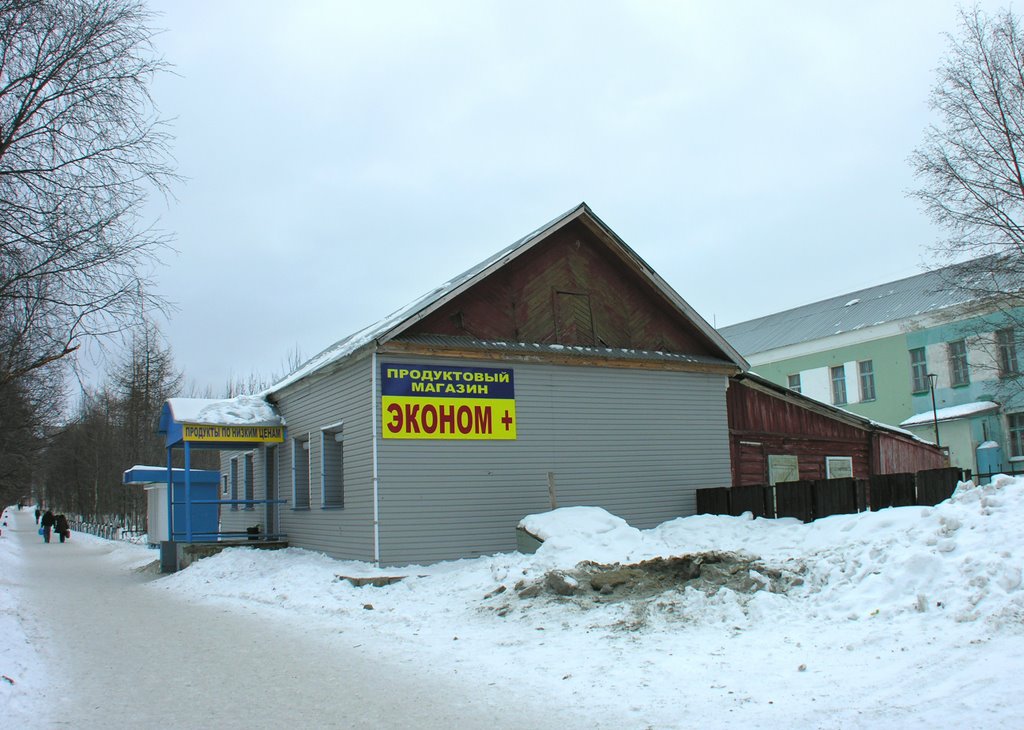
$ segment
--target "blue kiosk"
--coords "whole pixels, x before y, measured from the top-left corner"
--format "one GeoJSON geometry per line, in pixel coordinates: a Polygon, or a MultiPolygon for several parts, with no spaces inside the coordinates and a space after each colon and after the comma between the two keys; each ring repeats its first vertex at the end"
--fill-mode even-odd
{"type": "MultiPolygon", "coordinates": [[[[168,474],[166,467],[135,465],[123,473],[123,483],[127,486],[142,486],[147,491],[147,520],[150,545],[157,544],[170,540],[181,541],[185,536],[181,528],[173,536],[167,531],[171,524],[185,526],[185,470],[177,467],[171,470],[174,510],[173,521],[167,518],[168,501],[166,497],[168,474]]],[[[194,541],[216,541],[219,522],[219,508],[217,502],[220,477],[219,470],[193,470],[190,474],[191,489],[194,500],[190,519],[195,531],[194,541]]]]}
{"type": "Polygon", "coordinates": [[[219,472],[191,469],[192,449],[241,450],[253,449],[269,443],[284,443],[285,422],[272,406],[263,399],[249,396],[238,396],[230,399],[171,398],[162,407],[158,433],[165,435],[167,466],[162,469],[164,482],[167,486],[167,539],[161,542],[161,572],[174,572],[184,565],[183,556],[196,543],[224,543],[225,538],[246,538],[280,539],[278,535],[254,535],[250,533],[225,533],[219,531],[219,505],[248,505],[281,503],[286,500],[219,499],[219,472]],[[179,448],[184,451],[184,469],[172,468],[174,450],[179,448]],[[211,487],[208,475],[217,475],[211,487]]]}

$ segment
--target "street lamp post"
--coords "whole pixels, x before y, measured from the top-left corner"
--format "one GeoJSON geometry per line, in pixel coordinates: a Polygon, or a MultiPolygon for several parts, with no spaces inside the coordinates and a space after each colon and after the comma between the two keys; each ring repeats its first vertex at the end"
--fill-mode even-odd
{"type": "Polygon", "coordinates": [[[936,403],[935,394],[935,389],[938,375],[934,373],[928,373],[927,376],[929,380],[933,412],[933,420],[936,446],[941,447],[938,424],[936,403]]]}

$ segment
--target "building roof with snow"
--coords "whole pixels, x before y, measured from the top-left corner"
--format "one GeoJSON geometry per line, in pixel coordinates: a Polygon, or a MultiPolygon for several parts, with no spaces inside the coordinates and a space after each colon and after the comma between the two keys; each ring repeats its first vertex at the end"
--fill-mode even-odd
{"type": "Polygon", "coordinates": [[[917,414],[901,422],[901,426],[908,427],[931,423],[935,421],[941,422],[965,418],[999,410],[999,404],[992,401],[980,401],[941,408],[917,414]]]}
{"type": "MultiPolygon", "coordinates": [[[[749,366],[739,352],[708,323],[613,231],[597,217],[586,203],[580,204],[374,324],[340,340],[310,359],[290,374],[269,388],[264,394],[269,396],[374,344],[381,345],[409,332],[415,325],[436,312],[457,297],[499,270],[508,266],[559,231],[578,221],[606,245],[624,266],[642,279],[668,309],[689,322],[695,329],[713,355],[704,359],[745,371],[749,366]]],[[[669,359],[678,358],[678,353],[659,348],[600,347],[600,343],[595,343],[595,351],[610,356],[642,357],[652,359],[664,356],[669,359]]],[[[476,349],[512,349],[544,344],[529,340],[521,342],[501,341],[484,337],[462,337],[458,343],[476,349]]]]}
{"type": "Polygon", "coordinates": [[[987,291],[1015,291],[1023,288],[1018,274],[1010,270],[999,276],[982,264],[995,258],[987,258],[950,266],[898,280],[843,294],[820,301],[721,328],[719,332],[745,357],[767,351],[894,322],[932,315],[936,316],[948,310],[956,311],[968,305],[983,303],[987,291]]]}

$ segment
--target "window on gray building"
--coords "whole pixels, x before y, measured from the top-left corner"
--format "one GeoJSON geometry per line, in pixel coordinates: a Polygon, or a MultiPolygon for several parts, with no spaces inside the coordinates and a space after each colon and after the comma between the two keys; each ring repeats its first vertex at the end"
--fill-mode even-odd
{"type": "Polygon", "coordinates": [[[344,433],[342,423],[321,430],[321,508],[335,508],[344,506],[344,433]]]}
{"type": "MultiPolygon", "coordinates": [[[[255,500],[254,485],[254,454],[251,452],[244,455],[243,471],[244,499],[251,500],[255,500]]],[[[243,509],[250,510],[254,510],[254,504],[245,504],[243,509]]]]}
{"type": "Polygon", "coordinates": [[[1011,457],[1019,457],[1024,456],[1024,413],[1016,413],[1007,415],[1009,428],[1010,452],[1011,457]]]}
{"type": "MultiPolygon", "coordinates": [[[[229,470],[230,500],[238,500],[238,458],[231,458],[229,466],[229,470]]],[[[237,510],[239,506],[235,503],[230,504],[230,510],[237,510]]]]}
{"type": "Polygon", "coordinates": [[[929,388],[929,382],[925,352],[925,348],[916,348],[909,351],[912,371],[912,393],[928,392],[929,388]]]}
{"type": "Polygon", "coordinates": [[[795,392],[800,393],[801,391],[801,377],[799,373],[795,374],[790,374],[788,377],[788,387],[795,392]]]}
{"type": "Polygon", "coordinates": [[[951,386],[960,386],[969,384],[969,375],[966,344],[964,340],[958,340],[947,343],[949,362],[951,386]]]}
{"type": "Polygon", "coordinates": [[[309,464],[310,458],[308,438],[304,439],[292,438],[292,500],[291,508],[296,510],[309,509],[310,503],[310,469],[309,464]]]}
{"type": "Polygon", "coordinates": [[[876,400],[875,382],[872,359],[858,362],[861,401],[872,401],[876,400]]]}
{"type": "Polygon", "coordinates": [[[835,366],[830,368],[832,397],[832,403],[836,405],[843,405],[847,403],[845,365],[835,366]]]}
{"type": "Polygon", "coordinates": [[[998,353],[999,377],[1006,377],[1018,374],[1019,372],[1015,332],[1012,327],[996,331],[996,337],[998,353]]]}

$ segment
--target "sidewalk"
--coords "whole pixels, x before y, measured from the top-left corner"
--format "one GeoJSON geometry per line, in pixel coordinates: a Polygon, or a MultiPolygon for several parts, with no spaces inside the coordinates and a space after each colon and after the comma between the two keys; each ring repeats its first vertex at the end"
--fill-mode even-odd
{"type": "Polygon", "coordinates": [[[347,645],[343,634],[318,636],[300,626],[209,605],[192,605],[147,585],[160,577],[156,572],[132,570],[112,543],[75,532],[67,543],[42,543],[31,510],[9,511],[13,519],[3,537],[20,542],[22,562],[11,581],[25,614],[28,639],[40,650],[47,686],[38,696],[38,711],[30,728],[181,728],[483,728],[566,727],[553,716],[538,709],[530,711],[504,694],[501,687],[459,686],[416,668],[378,662],[369,646],[359,649],[347,645]]]}

